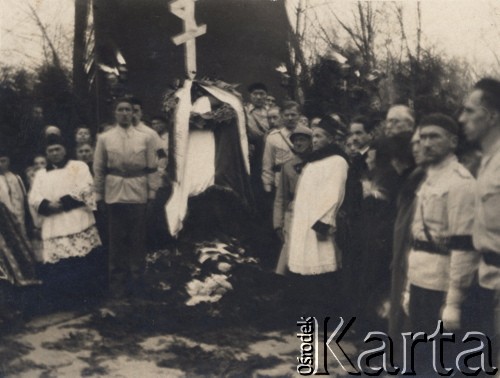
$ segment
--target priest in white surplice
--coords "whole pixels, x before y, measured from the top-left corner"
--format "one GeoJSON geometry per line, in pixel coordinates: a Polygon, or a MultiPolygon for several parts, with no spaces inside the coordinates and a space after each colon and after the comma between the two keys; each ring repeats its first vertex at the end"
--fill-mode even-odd
{"type": "Polygon", "coordinates": [[[345,135],[345,127],[330,117],[325,117],[312,131],[313,153],[307,158],[307,163],[303,169],[297,185],[293,216],[291,225],[288,266],[290,271],[295,274],[297,285],[297,293],[309,303],[308,310],[313,311],[315,316],[320,311],[330,308],[328,294],[335,290],[336,277],[333,273],[340,269],[340,252],[335,242],[336,216],[344,198],[348,169],[347,156],[338,143],[345,135]]]}

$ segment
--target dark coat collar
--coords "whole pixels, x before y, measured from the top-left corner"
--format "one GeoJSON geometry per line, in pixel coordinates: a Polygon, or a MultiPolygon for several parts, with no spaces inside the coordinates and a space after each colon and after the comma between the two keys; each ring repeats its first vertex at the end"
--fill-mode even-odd
{"type": "Polygon", "coordinates": [[[342,157],[350,164],[350,160],[347,154],[336,144],[331,144],[321,149],[316,151],[312,151],[305,160],[308,163],[321,160],[331,156],[338,155],[342,157]]]}

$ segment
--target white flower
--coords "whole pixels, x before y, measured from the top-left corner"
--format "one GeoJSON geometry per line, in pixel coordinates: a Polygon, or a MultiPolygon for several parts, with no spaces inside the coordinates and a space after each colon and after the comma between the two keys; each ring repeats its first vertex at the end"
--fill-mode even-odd
{"type": "Polygon", "coordinates": [[[231,265],[230,264],[225,262],[222,262],[217,265],[218,270],[225,273],[226,272],[227,272],[231,269],[231,265]]]}
{"type": "Polygon", "coordinates": [[[202,292],[203,286],[203,282],[195,279],[187,283],[186,286],[187,291],[190,296],[195,296],[202,292]]]}
{"type": "Polygon", "coordinates": [[[228,245],[224,243],[215,243],[215,246],[205,247],[200,247],[197,251],[199,255],[199,262],[202,263],[209,259],[216,260],[222,255],[226,257],[230,257],[240,262],[241,256],[245,251],[241,248],[238,250],[239,254],[233,253],[227,250],[228,245]]]}
{"type": "Polygon", "coordinates": [[[193,306],[199,303],[206,302],[214,303],[221,299],[226,292],[233,289],[232,285],[227,281],[229,277],[219,274],[214,274],[202,281],[195,279],[186,284],[186,289],[190,297],[185,304],[189,306],[193,306]]]}
{"type": "Polygon", "coordinates": [[[216,302],[222,298],[222,295],[215,295],[211,296],[196,296],[189,299],[186,303],[187,306],[194,306],[200,303],[205,302],[215,303],[216,302]]]}
{"type": "Polygon", "coordinates": [[[370,180],[363,180],[362,183],[363,193],[363,197],[366,198],[371,196],[372,197],[376,199],[387,200],[387,199],[386,195],[382,192],[380,187],[379,187],[374,183],[370,180]]]}

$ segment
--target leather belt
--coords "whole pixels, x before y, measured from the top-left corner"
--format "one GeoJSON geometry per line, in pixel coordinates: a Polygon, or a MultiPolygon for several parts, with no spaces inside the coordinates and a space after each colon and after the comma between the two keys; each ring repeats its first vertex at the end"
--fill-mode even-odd
{"type": "Polygon", "coordinates": [[[435,254],[445,255],[449,255],[450,251],[447,247],[440,247],[434,243],[428,241],[420,240],[414,240],[412,244],[414,249],[415,250],[422,251],[435,254]]]}
{"type": "Polygon", "coordinates": [[[151,173],[149,169],[145,168],[144,169],[136,171],[124,171],[116,169],[109,169],[107,172],[108,175],[112,175],[117,176],[124,178],[134,178],[146,176],[149,173],[151,173]]]}
{"type": "Polygon", "coordinates": [[[482,254],[483,261],[488,265],[493,266],[500,268],[500,253],[499,253],[492,251],[483,251],[482,254]]]}

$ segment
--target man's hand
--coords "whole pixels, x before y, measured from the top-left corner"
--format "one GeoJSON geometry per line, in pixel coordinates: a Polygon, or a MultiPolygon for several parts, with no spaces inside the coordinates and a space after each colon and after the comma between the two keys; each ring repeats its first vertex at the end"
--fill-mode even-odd
{"type": "Polygon", "coordinates": [[[380,318],[384,319],[388,319],[391,307],[390,301],[387,299],[381,304],[377,310],[377,314],[380,318]]]}
{"type": "Polygon", "coordinates": [[[442,319],[444,328],[449,331],[455,331],[460,329],[460,324],[461,312],[460,308],[454,306],[447,305],[446,304],[442,310],[442,314],[441,319],[442,319]]]}
{"type": "Polygon", "coordinates": [[[410,294],[409,290],[405,290],[403,293],[401,303],[401,305],[406,316],[408,317],[409,315],[409,308],[410,298],[410,294]]]}
{"type": "Polygon", "coordinates": [[[441,318],[442,319],[444,328],[448,330],[453,331],[460,329],[461,309],[461,304],[465,298],[465,290],[466,289],[454,286],[451,286],[448,291],[445,303],[442,307],[441,318]]]}

